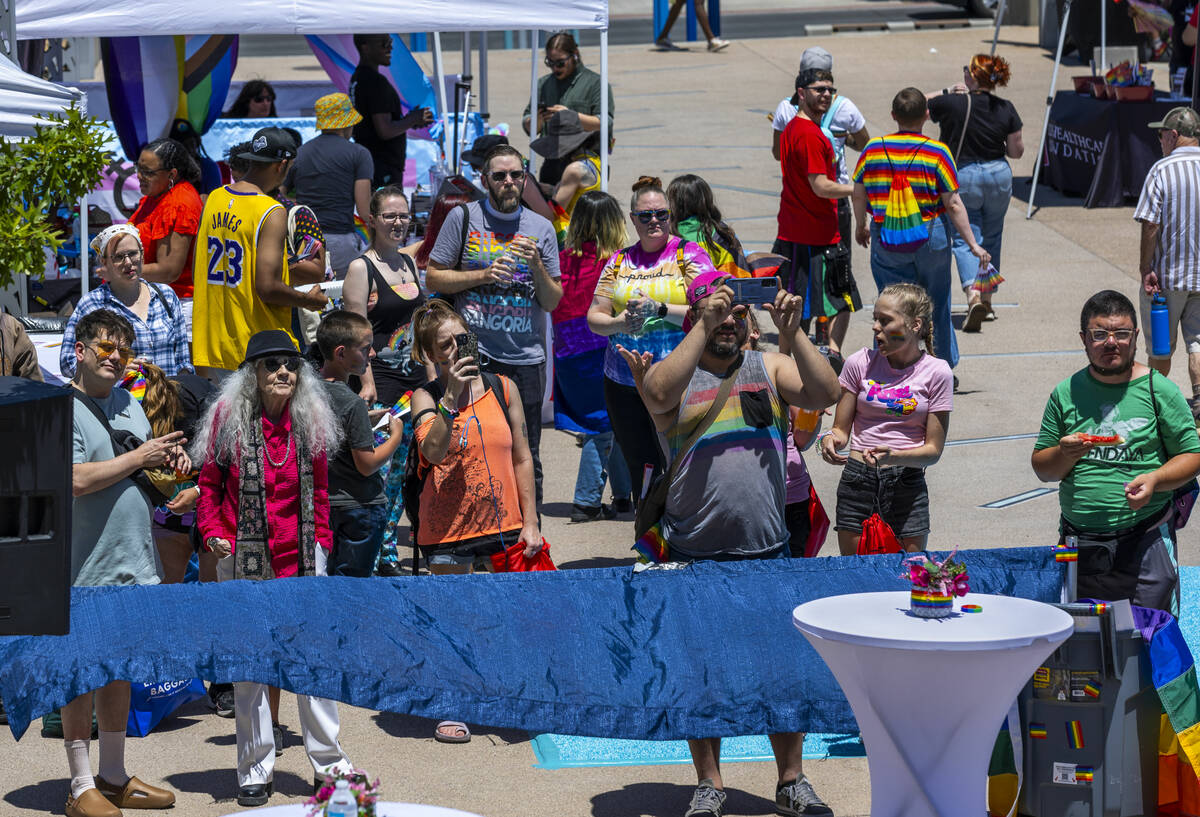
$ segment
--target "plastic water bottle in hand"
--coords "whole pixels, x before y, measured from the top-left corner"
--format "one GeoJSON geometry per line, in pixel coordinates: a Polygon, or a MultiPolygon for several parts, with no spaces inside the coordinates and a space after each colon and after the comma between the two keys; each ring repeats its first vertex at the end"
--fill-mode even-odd
{"type": "Polygon", "coordinates": [[[652,304],[641,289],[635,291],[634,299],[636,303],[631,302],[627,304],[625,310],[627,314],[627,325],[626,332],[631,335],[636,336],[641,334],[650,315],[650,308],[652,304]]]}
{"type": "Polygon", "coordinates": [[[358,817],[358,805],[354,794],[350,791],[348,780],[341,779],[336,781],[335,790],[328,801],[326,813],[328,817],[358,817]]]}

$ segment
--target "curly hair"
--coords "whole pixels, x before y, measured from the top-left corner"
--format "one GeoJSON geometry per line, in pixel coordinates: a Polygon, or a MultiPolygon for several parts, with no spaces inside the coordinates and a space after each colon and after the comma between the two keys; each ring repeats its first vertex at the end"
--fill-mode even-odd
{"type": "Polygon", "coordinates": [[[1012,75],[1008,61],[1001,57],[984,54],[976,54],[971,60],[968,69],[972,77],[982,90],[989,91],[997,87],[1006,86],[1012,75]]]}

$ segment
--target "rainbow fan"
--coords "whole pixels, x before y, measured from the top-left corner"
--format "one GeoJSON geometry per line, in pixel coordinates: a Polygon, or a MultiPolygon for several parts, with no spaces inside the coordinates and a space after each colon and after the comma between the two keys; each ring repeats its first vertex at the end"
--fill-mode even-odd
{"type": "Polygon", "coordinates": [[[990,262],[985,270],[981,268],[976,277],[974,287],[982,293],[987,294],[995,292],[1000,284],[1005,280],[994,266],[990,262]]]}
{"type": "Polygon", "coordinates": [[[140,403],[144,400],[147,387],[147,379],[145,374],[141,367],[136,364],[127,369],[119,384],[120,387],[126,389],[140,403]]]}

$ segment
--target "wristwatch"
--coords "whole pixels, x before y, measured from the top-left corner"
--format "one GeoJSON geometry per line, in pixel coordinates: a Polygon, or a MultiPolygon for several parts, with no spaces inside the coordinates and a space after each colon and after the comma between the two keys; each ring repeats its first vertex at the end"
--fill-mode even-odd
{"type": "Polygon", "coordinates": [[[660,302],[657,312],[657,317],[660,319],[665,319],[668,314],[668,305],[664,302],[660,302]]]}

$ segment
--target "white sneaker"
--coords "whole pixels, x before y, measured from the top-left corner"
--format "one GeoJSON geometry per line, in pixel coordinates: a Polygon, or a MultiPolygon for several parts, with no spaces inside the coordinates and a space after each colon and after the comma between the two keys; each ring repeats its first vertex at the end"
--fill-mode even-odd
{"type": "Polygon", "coordinates": [[[722,50],[730,45],[730,41],[716,37],[708,42],[708,52],[717,52],[722,50]]]}

